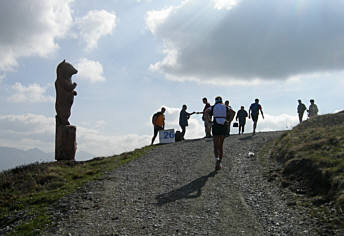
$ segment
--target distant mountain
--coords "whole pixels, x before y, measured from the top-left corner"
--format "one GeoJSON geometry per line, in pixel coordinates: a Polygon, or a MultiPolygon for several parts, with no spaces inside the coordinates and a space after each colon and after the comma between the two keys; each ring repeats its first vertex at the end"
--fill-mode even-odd
{"type": "Polygon", "coordinates": [[[75,159],[78,161],[84,161],[92,159],[96,156],[87,152],[81,151],[77,151],[75,159]]]}
{"type": "Polygon", "coordinates": [[[15,168],[16,166],[23,165],[35,162],[40,162],[53,161],[55,157],[51,154],[46,153],[36,148],[35,149],[31,149],[26,151],[14,148],[4,147],[0,147],[0,170],[3,170],[15,168]]]}
{"type": "MultiPolygon", "coordinates": [[[[35,162],[48,162],[55,161],[55,157],[54,153],[48,153],[44,152],[37,148],[26,150],[22,150],[14,148],[6,147],[0,147],[0,171],[14,168],[17,166],[29,164],[35,162]]],[[[77,151],[76,156],[76,160],[83,161],[91,159],[96,156],[89,153],[82,151],[77,151]]]]}

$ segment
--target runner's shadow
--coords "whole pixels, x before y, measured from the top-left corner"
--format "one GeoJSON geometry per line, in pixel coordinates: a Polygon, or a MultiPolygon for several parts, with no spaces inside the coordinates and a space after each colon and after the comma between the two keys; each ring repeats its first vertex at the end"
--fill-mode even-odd
{"type": "Polygon", "coordinates": [[[248,136],[244,137],[238,139],[242,141],[248,140],[251,140],[252,138],[252,136],[248,136]]]}
{"type": "Polygon", "coordinates": [[[213,171],[207,175],[199,178],[177,189],[170,192],[161,194],[156,196],[156,200],[158,201],[157,205],[161,206],[170,202],[172,202],[185,198],[185,199],[192,198],[196,198],[202,195],[202,189],[205,185],[209,177],[213,177],[215,176],[217,172],[213,171]]]}

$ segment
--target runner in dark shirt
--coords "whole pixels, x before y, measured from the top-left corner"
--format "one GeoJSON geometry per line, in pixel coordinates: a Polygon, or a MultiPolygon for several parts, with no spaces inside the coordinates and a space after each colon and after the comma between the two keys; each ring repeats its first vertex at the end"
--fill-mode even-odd
{"type": "Polygon", "coordinates": [[[195,112],[189,113],[186,111],[187,107],[188,106],[184,105],[183,104],[182,109],[180,112],[179,120],[179,124],[182,130],[181,135],[183,140],[184,140],[184,136],[186,131],[186,127],[188,126],[188,120],[192,114],[196,113],[195,112]]]}
{"type": "Polygon", "coordinates": [[[304,105],[300,99],[298,101],[297,114],[298,112],[299,122],[302,123],[304,113],[307,109],[305,105],[305,103],[304,105]]]}
{"type": "Polygon", "coordinates": [[[204,97],[202,100],[205,105],[203,111],[201,112],[196,112],[196,114],[202,114],[202,119],[204,122],[206,138],[210,138],[211,136],[211,121],[211,117],[209,117],[209,113],[206,112],[210,105],[207,100],[208,99],[204,97]]]}
{"type": "Polygon", "coordinates": [[[259,98],[255,99],[255,103],[252,103],[249,109],[249,120],[252,116],[253,124],[253,135],[255,135],[256,131],[257,123],[259,114],[259,110],[264,120],[264,116],[261,105],[259,103],[259,98]]]}
{"type": "Polygon", "coordinates": [[[241,106],[241,108],[237,113],[236,117],[236,121],[240,120],[239,121],[239,135],[244,133],[244,129],[246,122],[246,118],[248,117],[248,113],[247,112],[244,108],[244,106],[241,106]]]}

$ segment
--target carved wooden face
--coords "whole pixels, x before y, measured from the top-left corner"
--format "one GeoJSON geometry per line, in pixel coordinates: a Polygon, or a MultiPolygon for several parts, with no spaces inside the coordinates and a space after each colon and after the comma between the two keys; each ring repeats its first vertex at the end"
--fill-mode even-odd
{"type": "Polygon", "coordinates": [[[58,65],[57,70],[57,75],[58,77],[62,75],[64,78],[64,76],[68,77],[73,75],[77,73],[78,71],[69,63],[64,60],[58,65]]]}

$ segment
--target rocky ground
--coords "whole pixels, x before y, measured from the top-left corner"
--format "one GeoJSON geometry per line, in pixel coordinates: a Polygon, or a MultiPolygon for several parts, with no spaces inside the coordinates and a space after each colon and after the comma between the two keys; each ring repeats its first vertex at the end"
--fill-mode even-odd
{"type": "Polygon", "coordinates": [[[320,235],[316,230],[316,221],[312,220],[306,212],[293,204],[286,190],[281,188],[274,182],[269,182],[269,178],[265,176],[268,169],[274,168],[274,164],[267,162],[262,166],[262,154],[258,153],[262,146],[270,140],[279,136],[281,132],[268,132],[255,135],[233,135],[225,139],[223,169],[217,172],[213,171],[215,164],[212,139],[188,140],[172,144],[158,146],[140,158],[116,169],[101,179],[87,184],[72,195],[61,200],[51,212],[55,216],[56,226],[47,230],[42,235],[199,235],[320,235]],[[248,152],[254,152],[255,156],[248,157],[248,152]]]}

